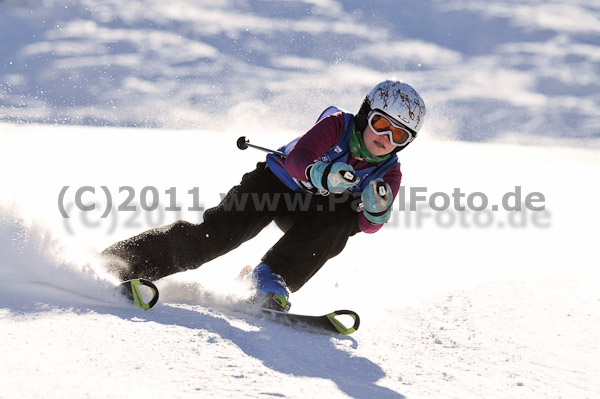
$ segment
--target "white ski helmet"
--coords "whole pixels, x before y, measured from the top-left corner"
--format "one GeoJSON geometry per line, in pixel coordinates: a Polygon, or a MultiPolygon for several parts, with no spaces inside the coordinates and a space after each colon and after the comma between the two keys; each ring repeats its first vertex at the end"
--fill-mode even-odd
{"type": "Polygon", "coordinates": [[[386,114],[412,131],[416,136],[422,126],[425,119],[426,109],[424,101],[415,89],[407,83],[396,81],[386,80],[376,85],[367,95],[365,99],[368,103],[371,110],[377,110],[386,114]]]}

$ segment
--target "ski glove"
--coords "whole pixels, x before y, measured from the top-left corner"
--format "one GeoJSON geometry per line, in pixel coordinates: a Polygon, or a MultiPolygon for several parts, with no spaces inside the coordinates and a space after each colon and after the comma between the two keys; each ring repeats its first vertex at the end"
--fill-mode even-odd
{"type": "Polygon", "coordinates": [[[391,207],[393,200],[393,196],[389,185],[380,178],[378,178],[369,182],[368,186],[362,193],[361,197],[364,208],[363,212],[366,218],[373,224],[383,224],[389,220],[391,213],[391,207]]]}
{"type": "Polygon", "coordinates": [[[330,192],[338,194],[342,193],[347,189],[352,187],[359,183],[360,179],[356,174],[352,166],[342,162],[327,163],[325,162],[319,161],[308,167],[306,175],[315,187],[320,190],[326,190],[330,192]]]}

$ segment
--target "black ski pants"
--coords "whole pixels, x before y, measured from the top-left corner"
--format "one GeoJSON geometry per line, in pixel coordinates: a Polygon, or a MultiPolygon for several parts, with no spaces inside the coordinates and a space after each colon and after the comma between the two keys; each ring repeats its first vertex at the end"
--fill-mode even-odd
{"type": "Polygon", "coordinates": [[[266,226],[274,220],[285,233],[261,259],[274,271],[283,277],[292,292],[297,291],[331,258],[339,254],[345,246],[349,237],[358,232],[358,213],[354,210],[356,202],[351,195],[331,195],[327,197],[296,193],[283,184],[262,161],[254,171],[245,174],[240,184],[232,188],[219,205],[206,211],[202,223],[194,224],[184,221],[179,221],[164,227],[153,229],[110,246],[102,252],[108,268],[123,280],[143,277],[154,280],[179,272],[196,268],[207,262],[227,253],[258,234],[266,226]]]}

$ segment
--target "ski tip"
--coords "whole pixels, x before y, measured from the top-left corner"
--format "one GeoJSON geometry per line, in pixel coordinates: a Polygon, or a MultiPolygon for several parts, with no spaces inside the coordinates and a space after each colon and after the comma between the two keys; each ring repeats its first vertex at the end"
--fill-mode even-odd
{"type": "Polygon", "coordinates": [[[349,335],[355,332],[359,328],[360,324],[360,317],[356,312],[348,310],[339,310],[326,315],[326,316],[329,321],[332,325],[340,334],[345,335],[349,335]],[[337,318],[340,316],[345,316],[343,315],[349,316],[353,319],[354,323],[351,327],[348,327],[337,318]]]}
{"type": "Polygon", "coordinates": [[[143,310],[147,310],[153,307],[157,302],[159,298],[159,292],[157,288],[150,280],[140,278],[125,281],[120,284],[120,293],[124,296],[137,307],[143,310]],[[145,286],[149,288],[152,294],[151,299],[147,302],[145,301],[140,288],[141,286],[145,286]]]}

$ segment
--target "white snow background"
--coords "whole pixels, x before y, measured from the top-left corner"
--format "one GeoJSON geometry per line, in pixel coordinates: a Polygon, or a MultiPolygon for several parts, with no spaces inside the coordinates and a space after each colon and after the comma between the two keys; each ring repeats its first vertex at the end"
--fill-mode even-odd
{"type": "Polygon", "coordinates": [[[597,240],[600,159],[599,154],[600,9],[595,1],[433,1],[427,2],[353,1],[51,1],[0,1],[0,394],[0,398],[240,397],[339,398],[593,398],[600,397],[600,303],[597,240]],[[137,311],[111,295],[115,281],[96,264],[94,254],[116,241],[181,218],[197,223],[193,189],[201,206],[210,207],[265,155],[235,148],[236,138],[244,134],[257,144],[275,148],[307,130],[324,107],[334,104],[355,112],[371,85],[389,76],[404,79],[419,89],[429,108],[428,120],[418,139],[401,154],[404,187],[427,187],[427,193],[486,193],[490,207],[519,186],[523,199],[532,192],[544,194],[545,211],[436,211],[424,205],[416,212],[401,212],[398,200],[390,224],[377,234],[353,236],[343,254],[331,260],[311,281],[291,298],[294,311],[315,314],[348,307],[361,314],[361,328],[347,339],[299,331],[214,306],[199,295],[199,285],[231,297],[239,288],[232,282],[244,264],[254,265],[281,234],[274,225],[235,251],[196,270],[160,280],[161,302],[149,312],[137,311]],[[88,186],[96,189],[83,195],[84,204],[97,204],[97,210],[83,213],[74,204],[76,189],[88,186]],[[126,198],[125,186],[133,188],[135,212],[115,210],[126,198]],[[158,195],[159,209],[144,212],[142,202],[152,197],[152,186],[158,195]],[[101,218],[108,202],[102,187],[112,194],[113,211],[101,218]],[[166,211],[172,197],[166,191],[174,192],[181,211],[166,211]],[[70,217],[61,216],[59,193],[68,185],[62,204],[70,217]]]}

